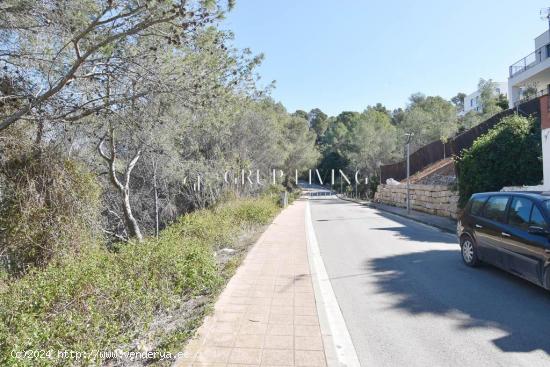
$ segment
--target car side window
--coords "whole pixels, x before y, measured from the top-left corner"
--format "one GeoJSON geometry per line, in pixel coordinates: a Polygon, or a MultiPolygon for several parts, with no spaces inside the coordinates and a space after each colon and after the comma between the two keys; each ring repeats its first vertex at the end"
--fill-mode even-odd
{"type": "Polygon", "coordinates": [[[477,216],[481,215],[481,211],[485,202],[487,198],[487,196],[478,196],[471,199],[470,214],[473,215],[477,216]]]}
{"type": "Polygon", "coordinates": [[[483,216],[488,219],[500,222],[504,222],[505,218],[505,212],[506,208],[509,198],[508,196],[491,196],[488,200],[484,207],[483,216]]]}
{"type": "Polygon", "coordinates": [[[533,206],[533,209],[531,213],[530,223],[529,224],[530,226],[534,226],[547,229],[547,225],[545,220],[541,212],[537,207],[538,206],[533,206]]]}
{"type": "Polygon", "coordinates": [[[513,226],[524,230],[528,230],[529,224],[530,216],[533,205],[532,201],[528,199],[520,197],[514,197],[510,206],[508,214],[508,223],[513,226]]]}

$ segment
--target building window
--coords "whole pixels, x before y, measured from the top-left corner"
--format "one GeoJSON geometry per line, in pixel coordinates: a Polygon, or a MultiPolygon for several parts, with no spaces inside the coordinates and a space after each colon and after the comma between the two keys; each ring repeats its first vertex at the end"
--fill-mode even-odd
{"type": "Polygon", "coordinates": [[[472,99],[470,99],[470,107],[473,107],[473,104],[474,100],[472,99]]]}
{"type": "Polygon", "coordinates": [[[495,90],[498,95],[500,95],[501,94],[500,89],[501,88],[496,88],[495,90]]]}

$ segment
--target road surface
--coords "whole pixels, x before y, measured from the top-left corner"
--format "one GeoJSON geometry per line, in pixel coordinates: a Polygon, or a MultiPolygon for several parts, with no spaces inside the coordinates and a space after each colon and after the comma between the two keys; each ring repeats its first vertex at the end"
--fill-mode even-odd
{"type": "Polygon", "coordinates": [[[550,366],[550,293],[502,271],[488,266],[472,269],[463,265],[455,236],[412,221],[332,197],[314,196],[310,199],[312,221],[325,266],[361,365],[365,367],[406,366],[504,366],[550,366]]]}

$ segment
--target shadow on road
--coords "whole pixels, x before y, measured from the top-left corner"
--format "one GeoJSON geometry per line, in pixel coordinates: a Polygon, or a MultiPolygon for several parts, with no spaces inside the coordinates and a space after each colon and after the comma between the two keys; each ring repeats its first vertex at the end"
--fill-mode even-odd
{"type": "Polygon", "coordinates": [[[356,220],[365,221],[369,219],[369,217],[335,217],[337,218],[319,219],[315,220],[318,222],[322,222],[341,221],[350,221],[356,220]]]}
{"type": "MultiPolygon", "coordinates": [[[[410,241],[429,242],[435,242],[451,244],[456,244],[458,249],[458,244],[457,240],[436,230],[427,230],[419,231],[418,228],[403,224],[403,226],[371,228],[372,230],[383,231],[388,231],[393,232],[401,239],[410,241]]],[[[392,220],[396,221],[393,217],[392,220]]]]}
{"type": "Polygon", "coordinates": [[[334,197],[330,198],[320,197],[310,197],[309,200],[324,204],[325,205],[344,205],[349,204],[351,203],[347,202],[341,200],[334,197]]]}
{"type": "MultiPolygon", "coordinates": [[[[486,327],[496,328],[505,332],[506,336],[494,339],[493,343],[501,350],[507,352],[527,352],[541,349],[550,355],[550,292],[500,270],[487,265],[474,269],[469,268],[462,264],[458,251],[446,250],[432,250],[370,260],[365,263],[365,270],[378,273],[376,283],[380,293],[393,294],[398,301],[390,307],[404,310],[412,314],[434,314],[453,318],[459,323],[459,327],[464,329],[486,327]]],[[[418,241],[413,229],[399,228],[381,228],[381,230],[395,230],[418,241]]]]}

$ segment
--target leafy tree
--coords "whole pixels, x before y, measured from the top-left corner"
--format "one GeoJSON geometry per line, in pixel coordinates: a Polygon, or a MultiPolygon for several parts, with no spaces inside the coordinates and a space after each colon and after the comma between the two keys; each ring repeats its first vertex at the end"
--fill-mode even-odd
{"type": "Polygon", "coordinates": [[[348,149],[346,152],[346,156],[349,161],[351,166],[359,169],[368,171],[371,175],[375,175],[378,165],[392,160],[395,156],[397,139],[396,138],[397,130],[391,123],[391,119],[387,112],[376,108],[371,107],[361,114],[361,120],[351,129],[349,137],[348,149]]]}
{"type": "Polygon", "coordinates": [[[308,120],[308,113],[306,111],[300,110],[296,110],[292,115],[303,119],[308,120]]]}
{"type": "Polygon", "coordinates": [[[482,107],[481,113],[473,110],[459,118],[459,122],[460,130],[466,130],[471,128],[488,119],[494,115],[508,108],[508,102],[506,97],[502,94],[496,94],[495,91],[496,85],[491,79],[487,80],[481,79],[478,84],[478,89],[480,92],[480,103],[482,107]]]}
{"type": "Polygon", "coordinates": [[[459,118],[458,125],[459,123],[459,130],[462,131],[470,129],[478,125],[486,119],[484,115],[479,113],[474,110],[471,110],[463,116],[459,118]]]}
{"type": "Polygon", "coordinates": [[[507,95],[501,94],[498,95],[496,104],[499,107],[503,110],[507,110],[509,107],[509,102],[506,96],[507,95]]]}
{"type": "Polygon", "coordinates": [[[482,110],[483,115],[490,116],[494,115],[502,110],[497,104],[498,100],[498,95],[495,95],[495,91],[496,85],[491,79],[487,80],[481,79],[478,84],[478,89],[480,93],[480,99],[482,110]]]}
{"type": "Polygon", "coordinates": [[[375,104],[377,105],[372,106],[368,106],[367,109],[372,109],[379,112],[386,114],[386,115],[390,115],[390,111],[382,104],[380,103],[375,104]]]}
{"type": "Polygon", "coordinates": [[[62,2],[8,0],[0,4],[0,22],[3,26],[0,32],[0,79],[7,79],[15,86],[19,93],[7,96],[9,100],[22,102],[16,110],[0,115],[0,131],[24,118],[39,124],[41,120],[73,122],[119,104],[134,101],[147,95],[166,92],[171,87],[169,78],[162,78],[157,74],[164,69],[150,68],[143,62],[151,63],[162,59],[167,52],[189,44],[205,26],[217,20],[227,8],[215,1],[153,1],[138,2],[130,0],[116,1],[106,1],[94,0],[82,2],[60,1],[62,2]]]}
{"type": "Polygon", "coordinates": [[[398,109],[394,109],[391,114],[391,122],[394,126],[398,126],[399,125],[403,122],[405,115],[405,111],[401,108],[396,108],[398,109]]]}
{"type": "Polygon", "coordinates": [[[422,93],[418,92],[417,93],[413,93],[409,98],[410,104],[413,105],[420,104],[426,100],[426,96],[422,93]]]}
{"type": "Polygon", "coordinates": [[[317,136],[317,142],[320,142],[326,131],[328,127],[329,123],[328,116],[319,109],[316,108],[311,110],[308,114],[308,119],[310,126],[315,132],[317,136]]]}
{"type": "Polygon", "coordinates": [[[413,94],[410,98],[410,103],[404,114],[403,121],[399,126],[400,130],[400,134],[409,133],[415,134],[412,141],[413,150],[425,145],[433,141],[438,140],[444,141],[454,135],[458,129],[456,109],[454,105],[439,96],[425,96],[421,94],[413,94]]]}
{"type": "Polygon", "coordinates": [[[464,110],[464,103],[466,95],[465,93],[459,92],[457,95],[451,98],[451,102],[455,105],[456,108],[459,112],[464,110]]]}
{"type": "Polygon", "coordinates": [[[334,151],[328,150],[323,152],[321,160],[319,164],[319,170],[324,183],[330,183],[331,176],[331,172],[333,169],[336,173],[340,169],[346,169],[349,165],[349,161],[341,153],[334,151]]]}
{"type": "MultiPolygon", "coordinates": [[[[392,117],[387,110],[380,104],[368,107],[363,113],[353,112],[344,112],[335,117],[329,119],[329,125],[321,142],[322,159],[320,165],[322,176],[325,180],[330,179],[331,169],[336,171],[340,169],[351,172],[359,169],[365,174],[375,177],[378,173],[378,165],[391,161],[396,158],[397,144],[397,129],[392,123],[392,117]]],[[[363,191],[369,189],[363,185],[359,188],[363,191]]]]}
{"type": "Polygon", "coordinates": [[[350,111],[344,111],[339,114],[336,118],[335,123],[344,125],[347,129],[351,129],[355,123],[356,123],[360,120],[361,116],[362,115],[358,112],[350,111]]]}
{"type": "Polygon", "coordinates": [[[349,128],[347,126],[344,122],[340,121],[336,118],[329,118],[329,125],[325,133],[323,138],[322,143],[323,148],[327,151],[342,152],[346,145],[349,132],[349,128]]]}
{"type": "MultiPolygon", "coordinates": [[[[230,48],[231,33],[216,29],[217,21],[233,2],[168,0],[159,2],[111,1],[62,2],[9,0],[0,4],[0,21],[4,26],[0,31],[0,112],[0,139],[20,130],[34,146],[27,148],[31,153],[56,147],[57,159],[62,160],[69,156],[98,177],[102,190],[102,230],[116,240],[140,239],[166,226],[180,214],[216,203],[227,190],[237,189],[242,196],[259,192],[263,187],[227,187],[219,175],[226,170],[284,168],[287,164],[301,170],[315,164],[318,154],[315,144],[315,135],[308,126],[309,115],[302,111],[293,116],[266,96],[269,89],[257,90],[255,68],[263,60],[249,51],[230,48]],[[203,181],[199,192],[192,183],[200,173],[203,181]]],[[[0,172],[0,193],[6,192],[7,174],[0,172]]],[[[0,163],[13,160],[6,158],[4,141],[0,141],[0,163]]],[[[12,157],[16,160],[29,152],[19,152],[12,157]]],[[[5,196],[0,196],[0,206],[5,205],[5,196]]]]}
{"type": "MultiPolygon", "coordinates": [[[[109,115],[96,118],[106,128],[103,137],[97,140],[108,144],[99,143],[98,151],[107,166],[114,200],[108,200],[120,204],[111,206],[109,213],[121,213],[122,221],[113,216],[111,223],[116,224],[108,231],[119,238],[135,237],[139,241],[143,238],[139,221],[151,225],[147,218],[155,217],[155,222],[161,217],[158,196],[158,162],[167,161],[162,157],[168,154],[173,162],[178,162],[177,150],[172,139],[183,136],[181,117],[197,115],[197,110],[213,108],[225,100],[234,100],[230,97],[235,87],[254,95],[255,91],[254,85],[250,84],[251,74],[261,58],[251,57],[219,47],[218,40],[227,38],[226,34],[209,27],[199,34],[193,41],[193,45],[186,45],[187,54],[179,55],[184,46],[174,52],[165,54],[162,64],[156,66],[157,71],[166,69],[166,75],[173,75],[170,84],[174,87],[171,91],[154,96],[148,95],[130,103],[119,104],[117,109],[109,108],[109,115]],[[145,190],[147,185],[136,185],[134,181],[151,183],[154,201],[148,208],[156,208],[153,215],[145,205],[135,213],[132,207],[143,204],[144,198],[136,202],[129,194],[137,190],[145,190]],[[145,160],[150,172],[141,171],[137,172],[147,176],[132,178],[132,171],[145,160]],[[180,93],[189,88],[194,92],[190,95],[180,93]]],[[[209,195],[192,195],[186,199],[201,207],[216,200],[219,194],[209,187],[209,195]]],[[[177,180],[183,180],[182,176],[174,172],[170,175],[177,180]]],[[[203,166],[202,174],[210,170],[203,166]]],[[[199,139],[196,134],[191,136],[195,139],[199,139]]],[[[155,228],[161,224],[155,223],[155,228]]]]}
{"type": "Polygon", "coordinates": [[[319,158],[319,153],[315,145],[316,137],[315,133],[309,129],[309,125],[307,120],[297,117],[292,116],[289,118],[283,118],[282,124],[283,140],[282,140],[285,153],[285,158],[283,163],[283,167],[301,172],[305,171],[309,168],[314,167],[319,158]]]}

